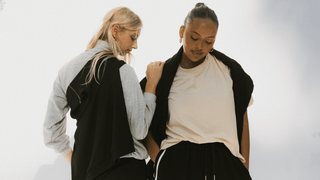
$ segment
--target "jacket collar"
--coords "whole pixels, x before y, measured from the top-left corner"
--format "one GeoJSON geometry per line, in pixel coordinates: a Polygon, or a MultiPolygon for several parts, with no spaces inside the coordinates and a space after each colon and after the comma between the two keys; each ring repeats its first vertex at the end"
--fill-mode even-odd
{"type": "Polygon", "coordinates": [[[110,45],[107,41],[102,40],[98,40],[98,41],[95,46],[96,47],[92,48],[93,51],[98,52],[105,50],[110,51],[112,51],[112,49],[110,45]]]}
{"type": "Polygon", "coordinates": [[[160,82],[158,87],[162,87],[163,88],[159,89],[161,91],[161,95],[160,92],[158,95],[166,97],[168,97],[170,90],[172,84],[176,73],[180,62],[182,57],[183,51],[183,45],[176,54],[165,63],[163,70],[163,74],[160,82]]]}

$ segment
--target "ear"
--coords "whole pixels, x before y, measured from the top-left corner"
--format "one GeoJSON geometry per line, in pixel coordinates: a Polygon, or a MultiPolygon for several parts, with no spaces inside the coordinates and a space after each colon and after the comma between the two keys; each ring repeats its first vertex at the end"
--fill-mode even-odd
{"type": "Polygon", "coordinates": [[[112,33],[113,37],[116,37],[117,33],[119,30],[120,26],[118,24],[114,24],[112,27],[112,33]]]}
{"type": "Polygon", "coordinates": [[[180,38],[183,38],[183,34],[184,34],[185,27],[182,25],[179,30],[179,34],[180,38]]]}

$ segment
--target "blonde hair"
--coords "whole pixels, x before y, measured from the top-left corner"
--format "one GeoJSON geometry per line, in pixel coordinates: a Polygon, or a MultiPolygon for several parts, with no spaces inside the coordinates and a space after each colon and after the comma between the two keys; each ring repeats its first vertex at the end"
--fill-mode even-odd
{"type": "MultiPolygon", "coordinates": [[[[94,48],[99,40],[104,40],[108,42],[111,47],[111,51],[107,51],[105,50],[100,52],[100,53],[93,57],[91,67],[86,80],[86,84],[90,82],[94,78],[98,84],[99,83],[96,77],[96,67],[99,60],[101,56],[109,54],[109,55],[113,53],[114,57],[123,57],[125,62],[131,63],[130,62],[132,55],[131,53],[123,53],[118,44],[112,34],[112,29],[113,25],[119,25],[120,30],[130,30],[137,31],[137,36],[139,36],[142,26],[142,22],[138,15],[126,7],[118,7],[111,10],[104,16],[102,26],[101,24],[100,30],[96,34],[90,41],[87,46],[87,50],[94,48]]],[[[110,56],[104,58],[100,64],[98,68],[98,80],[99,78],[99,74],[100,68],[104,61],[106,61],[110,56]]]]}

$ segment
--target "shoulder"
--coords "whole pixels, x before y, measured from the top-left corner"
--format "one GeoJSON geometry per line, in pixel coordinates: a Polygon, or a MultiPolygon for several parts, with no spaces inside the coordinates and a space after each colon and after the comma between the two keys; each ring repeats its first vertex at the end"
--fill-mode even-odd
{"type": "Polygon", "coordinates": [[[137,76],[133,68],[134,67],[129,66],[131,65],[125,64],[121,66],[119,70],[120,74],[121,80],[126,81],[130,81],[134,80],[134,81],[138,80],[137,76]]]}
{"type": "Polygon", "coordinates": [[[61,85],[64,90],[66,91],[67,87],[80,71],[86,64],[91,58],[91,57],[95,54],[90,51],[86,51],[88,52],[84,52],[78,55],[63,65],[60,69],[58,73],[58,78],[61,85]]]}
{"type": "Polygon", "coordinates": [[[221,52],[216,50],[212,51],[214,52],[210,52],[210,55],[215,57],[220,61],[224,63],[225,65],[237,68],[241,68],[241,66],[237,61],[233,59],[221,52]]]}
{"type": "MultiPolygon", "coordinates": [[[[85,51],[87,52],[84,52],[76,56],[72,59],[63,65],[61,69],[59,70],[63,72],[64,71],[68,71],[75,69],[81,68],[93,57],[94,53],[95,52],[89,51],[85,51]]],[[[69,73],[71,72],[67,72],[69,73]]]]}
{"type": "Polygon", "coordinates": [[[243,68],[242,67],[237,61],[221,52],[216,50],[212,51],[214,52],[210,52],[210,56],[211,55],[215,57],[229,68],[231,72],[235,73],[239,74],[238,73],[247,75],[243,68]]]}
{"type": "Polygon", "coordinates": [[[135,71],[134,70],[130,65],[126,64],[125,64],[121,66],[119,70],[121,75],[122,76],[135,75],[135,71]]]}
{"type": "Polygon", "coordinates": [[[230,69],[233,80],[238,79],[242,80],[243,83],[247,83],[253,86],[253,82],[251,78],[244,70],[240,64],[235,60],[229,57],[223,53],[219,51],[215,50],[214,51],[209,53],[213,56],[214,56],[220,61],[226,65],[230,69]]]}
{"type": "Polygon", "coordinates": [[[68,79],[73,77],[73,79],[86,64],[95,54],[96,53],[92,50],[88,50],[88,51],[83,52],[76,56],[72,59],[66,63],[60,68],[59,72],[59,76],[62,78],[66,78],[68,79]]]}

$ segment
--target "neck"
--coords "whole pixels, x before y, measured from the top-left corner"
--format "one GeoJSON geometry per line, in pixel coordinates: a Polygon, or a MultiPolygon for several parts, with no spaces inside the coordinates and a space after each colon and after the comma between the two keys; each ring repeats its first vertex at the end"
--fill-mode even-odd
{"type": "Polygon", "coordinates": [[[190,69],[195,67],[199,65],[205,60],[206,56],[205,56],[199,60],[195,62],[191,60],[187,57],[185,53],[183,53],[182,56],[180,63],[180,66],[185,69],[190,69]]]}

